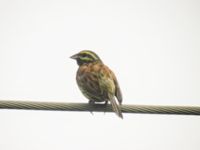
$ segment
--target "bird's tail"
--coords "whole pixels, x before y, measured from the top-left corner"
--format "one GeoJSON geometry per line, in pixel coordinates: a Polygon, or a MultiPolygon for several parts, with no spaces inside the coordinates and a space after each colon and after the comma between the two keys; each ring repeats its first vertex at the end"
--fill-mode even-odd
{"type": "Polygon", "coordinates": [[[118,116],[123,119],[123,116],[121,110],[119,106],[114,98],[112,98],[111,97],[110,102],[112,106],[113,111],[118,115],[116,116],[118,116]]]}

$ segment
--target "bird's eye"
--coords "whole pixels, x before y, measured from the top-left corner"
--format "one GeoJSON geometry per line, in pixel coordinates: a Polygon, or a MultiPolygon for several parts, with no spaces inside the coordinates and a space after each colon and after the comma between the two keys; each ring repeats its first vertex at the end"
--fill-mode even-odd
{"type": "Polygon", "coordinates": [[[85,54],[83,54],[79,57],[82,59],[85,59],[89,57],[85,54]]]}
{"type": "Polygon", "coordinates": [[[83,54],[81,55],[80,56],[81,61],[82,60],[86,60],[87,59],[87,55],[83,54]]]}
{"type": "Polygon", "coordinates": [[[82,57],[87,57],[87,55],[85,54],[83,54],[82,57]]]}

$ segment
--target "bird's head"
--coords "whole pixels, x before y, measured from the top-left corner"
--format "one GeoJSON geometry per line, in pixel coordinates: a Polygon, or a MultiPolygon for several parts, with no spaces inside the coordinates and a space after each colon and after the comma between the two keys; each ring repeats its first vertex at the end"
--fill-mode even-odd
{"type": "Polygon", "coordinates": [[[70,57],[71,58],[76,60],[78,65],[81,66],[82,64],[86,64],[96,62],[102,62],[98,55],[95,53],[89,50],[84,50],[82,51],[81,51],[78,53],[70,57]]]}

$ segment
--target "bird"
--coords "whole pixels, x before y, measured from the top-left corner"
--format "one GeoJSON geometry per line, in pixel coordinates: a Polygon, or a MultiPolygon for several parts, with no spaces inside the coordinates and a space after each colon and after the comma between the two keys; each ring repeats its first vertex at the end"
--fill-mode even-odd
{"type": "Polygon", "coordinates": [[[122,103],[122,95],[121,90],[119,84],[115,75],[108,66],[105,65],[98,55],[94,52],[90,50],[83,50],[73,55],[69,58],[75,59],[79,67],[76,74],[76,81],[80,90],[85,97],[89,100],[89,104],[93,104],[101,102],[105,102],[106,106],[108,102],[111,103],[112,108],[116,115],[123,119],[122,110],[121,112],[120,106],[122,103]]]}

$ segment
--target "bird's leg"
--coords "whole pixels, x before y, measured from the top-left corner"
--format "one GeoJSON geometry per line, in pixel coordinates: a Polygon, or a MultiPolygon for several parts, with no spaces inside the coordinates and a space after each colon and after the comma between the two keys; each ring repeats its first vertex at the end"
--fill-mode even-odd
{"type": "Polygon", "coordinates": [[[106,107],[108,103],[107,99],[104,104],[106,107]]]}
{"type": "Polygon", "coordinates": [[[89,104],[92,105],[96,104],[95,103],[95,101],[93,100],[89,100],[89,104]]]}
{"type": "Polygon", "coordinates": [[[104,115],[106,112],[106,107],[108,103],[108,101],[107,99],[103,105],[104,105],[104,115]]]}
{"type": "MultiPolygon", "coordinates": [[[[89,100],[89,105],[94,106],[95,105],[95,101],[93,100],[89,100]]],[[[90,112],[93,116],[93,111],[90,110],[90,112]]]]}

